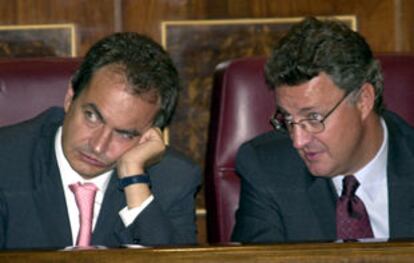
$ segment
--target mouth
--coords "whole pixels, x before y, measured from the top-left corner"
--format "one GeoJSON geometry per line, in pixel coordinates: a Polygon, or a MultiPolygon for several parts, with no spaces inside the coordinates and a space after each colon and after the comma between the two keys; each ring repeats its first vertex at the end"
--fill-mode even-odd
{"type": "Polygon", "coordinates": [[[100,168],[104,168],[107,167],[107,164],[92,156],[88,154],[81,152],[80,153],[80,157],[82,161],[90,165],[95,166],[100,168]]]}
{"type": "Polygon", "coordinates": [[[310,151],[305,152],[304,150],[303,155],[304,159],[309,162],[313,162],[318,161],[320,157],[322,154],[322,152],[310,151]]]}

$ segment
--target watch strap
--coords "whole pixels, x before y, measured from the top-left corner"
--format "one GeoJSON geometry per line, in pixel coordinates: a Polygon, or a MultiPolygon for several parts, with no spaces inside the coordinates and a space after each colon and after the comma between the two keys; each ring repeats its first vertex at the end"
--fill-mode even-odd
{"type": "Polygon", "coordinates": [[[145,174],[141,174],[129,176],[118,179],[119,188],[122,189],[132,184],[142,183],[146,184],[150,184],[150,179],[148,175],[144,173],[145,174]]]}

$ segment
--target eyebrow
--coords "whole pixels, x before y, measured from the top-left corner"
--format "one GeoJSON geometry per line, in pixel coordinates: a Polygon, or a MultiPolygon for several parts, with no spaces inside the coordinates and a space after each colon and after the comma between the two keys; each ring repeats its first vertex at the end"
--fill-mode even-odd
{"type": "MultiPolygon", "coordinates": [[[[99,110],[97,106],[93,103],[89,103],[84,106],[85,108],[88,107],[95,113],[100,121],[101,122],[105,124],[107,123],[105,119],[99,110]]],[[[142,132],[138,131],[135,129],[122,129],[114,128],[114,129],[117,133],[126,134],[134,137],[143,135],[142,134],[142,132]]]]}
{"type": "MultiPolygon", "coordinates": [[[[318,109],[316,108],[318,107],[313,107],[313,106],[311,107],[306,107],[299,110],[299,115],[307,114],[308,113],[313,112],[318,109]]],[[[290,113],[283,108],[284,107],[278,106],[277,105],[276,111],[278,111],[282,113],[283,114],[291,115],[291,113],[290,113]]]]}
{"type": "Polygon", "coordinates": [[[126,134],[133,137],[141,136],[142,134],[142,133],[134,129],[129,130],[121,129],[114,129],[117,133],[126,134]]]}

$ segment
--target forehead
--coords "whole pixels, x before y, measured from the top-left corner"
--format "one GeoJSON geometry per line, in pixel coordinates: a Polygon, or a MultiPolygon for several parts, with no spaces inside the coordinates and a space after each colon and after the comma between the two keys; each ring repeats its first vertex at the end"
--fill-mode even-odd
{"type": "Polygon", "coordinates": [[[319,75],[313,78],[309,81],[295,86],[283,86],[276,88],[275,92],[276,98],[276,102],[277,106],[286,110],[296,109],[296,110],[315,107],[319,106],[323,106],[323,104],[328,103],[336,98],[341,96],[345,92],[337,86],[334,83],[328,75],[324,73],[320,73],[319,75]]]}
{"type": "Polygon", "coordinates": [[[138,128],[139,130],[143,130],[151,126],[156,114],[159,109],[159,103],[155,102],[156,103],[151,102],[146,98],[145,94],[141,95],[137,95],[132,92],[130,87],[124,74],[109,67],[105,67],[97,71],[96,71],[88,86],[80,95],[78,99],[80,104],[83,106],[91,104],[95,105],[102,115],[107,123],[111,125],[115,128],[124,129],[138,128]]]}
{"type": "Polygon", "coordinates": [[[127,80],[124,74],[116,70],[111,67],[103,67],[95,72],[88,85],[83,91],[80,95],[80,97],[83,101],[87,101],[91,102],[96,101],[104,103],[113,104],[119,103],[124,100],[128,100],[132,99],[133,95],[129,90],[127,80]]]}

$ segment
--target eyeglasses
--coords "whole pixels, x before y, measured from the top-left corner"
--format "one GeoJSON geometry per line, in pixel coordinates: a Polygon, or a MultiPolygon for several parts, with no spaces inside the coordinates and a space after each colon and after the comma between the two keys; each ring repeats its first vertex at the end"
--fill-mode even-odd
{"type": "Polygon", "coordinates": [[[289,132],[293,130],[293,125],[299,125],[301,128],[310,133],[318,133],[322,132],[325,128],[325,121],[338,107],[348,96],[351,93],[348,93],[343,96],[329,112],[324,116],[320,115],[322,114],[315,113],[312,117],[299,120],[299,121],[295,122],[286,118],[286,114],[279,111],[278,110],[270,120],[271,123],[276,131],[283,132],[289,132]]]}

